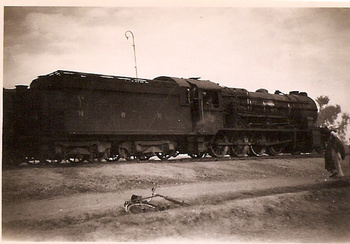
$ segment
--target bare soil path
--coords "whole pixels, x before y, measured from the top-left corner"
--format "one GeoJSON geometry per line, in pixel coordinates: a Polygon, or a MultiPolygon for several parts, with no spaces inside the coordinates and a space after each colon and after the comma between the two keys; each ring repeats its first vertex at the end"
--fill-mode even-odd
{"type": "Polygon", "coordinates": [[[323,158],[309,159],[273,159],[238,161],[182,163],[126,163],[81,165],[76,167],[23,167],[3,171],[2,240],[61,241],[128,241],[161,240],[212,240],[293,242],[350,242],[350,168],[347,161],[343,161],[343,170],[347,176],[341,179],[329,179],[323,168],[323,158]],[[180,199],[192,205],[188,207],[174,207],[162,212],[131,215],[124,212],[123,204],[133,194],[148,196],[152,186],[157,186],[157,193],[180,199]]]}

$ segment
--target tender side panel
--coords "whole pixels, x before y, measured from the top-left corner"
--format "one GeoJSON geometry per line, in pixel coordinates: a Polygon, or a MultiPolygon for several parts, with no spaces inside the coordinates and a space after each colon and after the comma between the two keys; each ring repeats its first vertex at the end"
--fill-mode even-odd
{"type": "Polygon", "coordinates": [[[110,136],[124,134],[149,134],[180,135],[191,133],[192,129],[191,114],[191,110],[186,97],[186,91],[175,82],[164,80],[142,80],[142,82],[135,82],[129,78],[121,77],[108,77],[76,73],[71,74],[68,72],[59,72],[58,74],[47,76],[42,76],[31,85],[37,91],[43,91],[45,112],[47,115],[46,123],[48,131],[55,133],[56,129],[61,132],[72,135],[106,135],[110,136]]]}
{"type": "Polygon", "coordinates": [[[123,92],[106,92],[96,91],[92,93],[85,91],[67,94],[66,96],[67,102],[67,107],[65,117],[65,127],[67,132],[77,134],[104,134],[108,135],[129,134],[184,134],[192,132],[191,122],[190,107],[179,107],[179,98],[177,94],[146,94],[123,92]]]}

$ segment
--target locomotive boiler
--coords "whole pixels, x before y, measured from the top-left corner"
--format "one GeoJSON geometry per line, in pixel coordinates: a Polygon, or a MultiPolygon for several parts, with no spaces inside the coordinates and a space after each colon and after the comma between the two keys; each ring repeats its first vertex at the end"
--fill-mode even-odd
{"type": "Polygon", "coordinates": [[[208,153],[213,157],[254,155],[259,156],[265,153],[276,155],[282,152],[296,154],[303,152],[309,152],[321,146],[319,129],[315,127],[317,116],[317,108],[315,102],[303,92],[294,91],[287,94],[279,92],[271,94],[262,88],[252,93],[245,89],[222,87],[216,83],[196,78],[189,79],[161,76],[154,79],[144,79],[58,70],[52,73],[40,76],[28,86],[18,86],[14,89],[4,89],[3,162],[18,164],[23,161],[30,162],[37,160],[41,162],[66,160],[76,162],[99,160],[116,160],[120,158],[144,160],[156,155],[161,159],[167,159],[180,153],[196,157],[202,157],[208,153]]]}

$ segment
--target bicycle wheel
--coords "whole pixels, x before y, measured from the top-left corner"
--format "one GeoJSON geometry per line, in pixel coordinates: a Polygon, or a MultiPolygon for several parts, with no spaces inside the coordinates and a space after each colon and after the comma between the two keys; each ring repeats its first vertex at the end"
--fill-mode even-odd
{"type": "Polygon", "coordinates": [[[158,207],[149,203],[132,203],[127,207],[126,211],[133,214],[144,213],[150,212],[154,212],[158,211],[158,207]]]}

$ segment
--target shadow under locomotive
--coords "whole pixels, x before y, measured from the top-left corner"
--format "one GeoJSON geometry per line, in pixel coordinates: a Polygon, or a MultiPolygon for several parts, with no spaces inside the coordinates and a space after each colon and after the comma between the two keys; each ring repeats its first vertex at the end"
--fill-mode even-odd
{"type": "Polygon", "coordinates": [[[316,150],[322,152],[323,146],[321,129],[315,126],[318,112],[315,102],[304,92],[295,91],[285,94],[277,91],[273,95],[263,88],[250,93],[246,89],[222,87],[216,83],[196,78],[187,79],[161,76],[154,79],[142,79],[58,70],[47,75],[40,76],[31,83],[29,87],[21,85],[13,89],[4,89],[3,125],[3,164],[19,164],[23,162],[49,161],[59,163],[64,160],[75,162],[102,160],[116,160],[120,158],[146,160],[153,156],[157,156],[163,160],[179,154],[187,154],[194,158],[200,158],[208,153],[213,157],[254,155],[259,156],[263,154],[277,155],[283,152],[295,154],[306,153],[316,150]]]}

